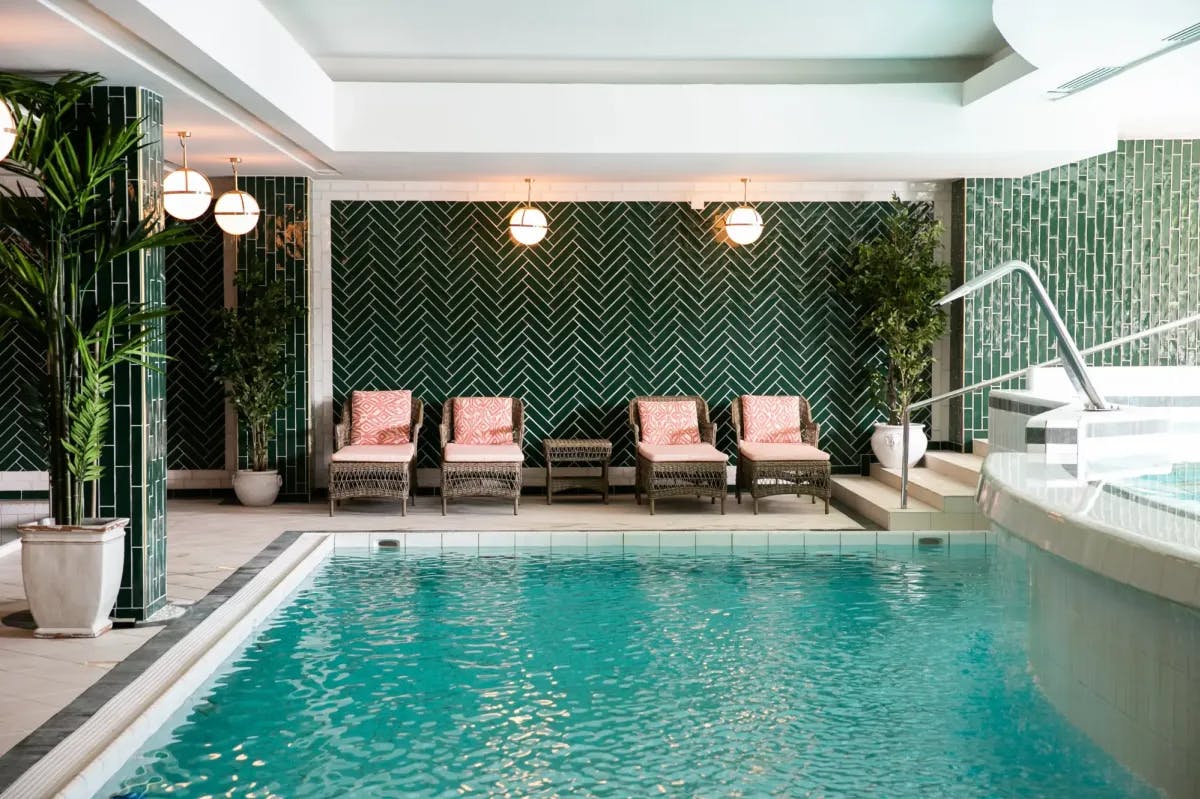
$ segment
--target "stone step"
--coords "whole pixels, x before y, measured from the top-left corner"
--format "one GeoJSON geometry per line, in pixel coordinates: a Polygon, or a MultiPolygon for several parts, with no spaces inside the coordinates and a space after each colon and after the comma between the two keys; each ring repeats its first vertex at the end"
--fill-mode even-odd
{"type": "Polygon", "coordinates": [[[975,454],[981,457],[986,457],[989,453],[989,443],[987,438],[978,438],[973,440],[972,445],[973,454],[975,454]]]}
{"type": "MultiPolygon", "coordinates": [[[[957,514],[972,513],[976,512],[975,493],[976,485],[960,481],[926,467],[914,467],[909,470],[909,498],[918,500],[939,511],[957,514]]],[[[887,469],[875,462],[871,467],[871,477],[876,480],[894,489],[898,492],[901,484],[901,473],[899,469],[887,469]]]]}
{"type": "Polygon", "coordinates": [[[971,485],[977,484],[984,458],[974,454],[951,451],[932,451],[925,454],[924,465],[934,471],[963,483],[971,485]]]}
{"type": "Polygon", "coordinates": [[[900,495],[897,489],[870,477],[838,475],[832,479],[832,494],[834,499],[885,529],[907,531],[940,530],[989,530],[987,519],[979,512],[963,513],[944,513],[910,495],[907,509],[900,510],[900,495]]]}

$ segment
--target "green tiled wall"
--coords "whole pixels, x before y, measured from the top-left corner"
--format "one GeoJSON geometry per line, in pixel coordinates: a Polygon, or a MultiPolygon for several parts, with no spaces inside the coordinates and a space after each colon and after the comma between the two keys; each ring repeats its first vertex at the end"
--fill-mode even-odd
{"type": "MultiPolygon", "coordinates": [[[[255,229],[238,239],[238,273],[244,273],[248,265],[258,259],[264,262],[269,279],[286,281],[294,303],[307,309],[309,251],[308,228],[310,196],[310,180],[298,177],[239,177],[239,187],[256,198],[263,213],[255,229]]],[[[287,351],[292,381],[286,405],[277,413],[275,427],[277,435],[270,447],[270,460],[283,476],[281,499],[307,499],[311,491],[308,388],[308,314],[296,322],[287,351]]],[[[239,465],[246,468],[248,447],[244,430],[239,449],[239,465]]]]}
{"type": "MultiPolygon", "coordinates": [[[[967,279],[1010,258],[1023,259],[1035,267],[1082,349],[1200,310],[1200,140],[1138,140],[1124,142],[1113,152],[1018,179],[967,179],[962,187],[963,279],[967,279]]],[[[965,300],[962,324],[962,386],[1054,356],[1047,324],[1022,287],[1007,278],[965,300]]],[[[1200,333],[1195,325],[1092,356],[1088,362],[1107,365],[1200,364],[1200,333]]],[[[987,392],[976,392],[961,407],[961,431],[966,440],[987,435],[987,392]]]]}
{"type": "MultiPolygon", "coordinates": [[[[43,422],[39,408],[38,389],[42,376],[43,363],[32,335],[24,328],[7,319],[0,319],[0,429],[5,430],[5,444],[0,449],[0,471],[40,471],[46,468],[43,422]]],[[[8,278],[6,273],[0,273],[0,289],[8,278]]]]}
{"type": "Polygon", "coordinates": [[[766,231],[752,247],[732,247],[717,238],[714,226],[727,207],[711,206],[702,214],[683,203],[599,202],[542,204],[550,220],[550,233],[537,247],[525,248],[511,241],[505,225],[515,206],[503,203],[334,201],[332,205],[333,376],[335,408],[352,389],[411,388],[428,403],[419,460],[425,467],[438,463],[437,424],[443,399],[461,393],[523,396],[527,404],[526,464],[541,464],[540,439],[551,436],[606,436],[616,443],[615,464],[633,460],[625,414],[628,400],[638,394],[702,393],[710,403],[723,450],[735,449],[727,404],[738,392],[803,393],[812,400],[825,447],[838,468],[856,470],[876,414],[869,396],[866,366],[879,352],[855,321],[855,310],[839,290],[853,240],[877,232],[888,209],[887,203],[763,203],[766,231]]]}
{"type": "MultiPolygon", "coordinates": [[[[166,601],[166,379],[161,371],[124,366],[114,370],[113,424],[104,453],[105,476],[100,481],[100,515],[130,517],[126,534],[125,570],[113,617],[138,621],[154,614],[166,601]]],[[[91,107],[105,110],[115,122],[142,121],[145,143],[126,172],[123,190],[113,192],[112,202],[122,206],[131,222],[161,211],[162,157],[162,101],[159,95],[144,89],[125,87],[98,87],[92,90],[91,107]]],[[[96,282],[96,298],[102,305],[126,301],[157,307],[165,306],[164,252],[156,248],[121,259],[102,271],[96,282]]],[[[159,319],[147,346],[158,352],[165,352],[165,326],[159,319]]]]}
{"type": "Polygon", "coordinates": [[[167,350],[172,359],[166,364],[167,422],[167,468],[174,470],[219,470],[225,467],[225,416],[223,387],[214,379],[205,352],[210,345],[214,314],[224,304],[224,267],[223,234],[210,212],[186,224],[197,237],[195,242],[169,249],[166,253],[166,302],[176,313],[166,320],[167,350]]]}

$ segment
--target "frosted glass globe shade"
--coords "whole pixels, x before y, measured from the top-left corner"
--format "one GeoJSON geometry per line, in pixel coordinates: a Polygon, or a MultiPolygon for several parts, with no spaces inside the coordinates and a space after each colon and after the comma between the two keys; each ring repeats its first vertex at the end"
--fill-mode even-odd
{"type": "Polygon", "coordinates": [[[510,233],[516,241],[525,245],[533,245],[539,242],[545,237],[548,227],[548,222],[544,213],[535,208],[522,207],[516,210],[510,220],[510,233]]]}
{"type": "Polygon", "coordinates": [[[189,220],[197,218],[207,210],[212,200],[212,186],[208,179],[196,170],[180,168],[167,175],[163,183],[163,200],[165,212],[178,219],[189,220]]]}
{"type": "Polygon", "coordinates": [[[239,190],[231,190],[223,194],[217,199],[214,209],[214,217],[223,231],[232,235],[242,235],[253,229],[257,223],[260,213],[259,205],[253,196],[246,192],[239,190]]]}
{"type": "Polygon", "coordinates": [[[729,211],[725,217],[725,231],[730,240],[738,244],[744,245],[752,243],[761,236],[763,229],[763,221],[761,215],[753,208],[749,206],[739,206],[729,211]]]}

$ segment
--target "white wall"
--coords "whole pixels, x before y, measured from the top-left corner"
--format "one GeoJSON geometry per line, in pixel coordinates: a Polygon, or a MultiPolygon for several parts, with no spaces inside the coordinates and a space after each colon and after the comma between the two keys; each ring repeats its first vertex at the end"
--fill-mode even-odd
{"type": "MultiPolygon", "coordinates": [[[[311,231],[312,255],[310,278],[310,396],[312,405],[314,484],[317,488],[327,487],[327,466],[330,454],[333,419],[332,390],[332,356],[331,251],[330,211],[333,200],[402,201],[524,201],[527,187],[521,182],[393,182],[318,180],[313,182],[311,231]]],[[[944,182],[755,182],[751,184],[751,201],[803,202],[864,201],[888,200],[894,192],[906,200],[933,201],[936,216],[948,225],[950,196],[949,184],[944,182]]],[[[712,202],[741,200],[741,183],[557,183],[550,181],[535,183],[535,199],[541,201],[607,201],[712,202]]],[[[935,375],[935,391],[945,390],[949,384],[948,346],[938,348],[946,353],[935,375]]],[[[945,407],[935,411],[934,440],[948,439],[948,416],[945,407]]]]}

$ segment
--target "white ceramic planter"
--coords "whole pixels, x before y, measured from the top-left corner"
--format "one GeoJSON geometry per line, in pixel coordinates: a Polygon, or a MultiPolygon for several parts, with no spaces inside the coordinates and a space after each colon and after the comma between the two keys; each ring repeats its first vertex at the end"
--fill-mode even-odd
{"type": "Polygon", "coordinates": [[[22,573],[25,591],[37,627],[34,635],[40,638],[88,638],[98,636],[111,628],[110,615],[120,587],[124,558],[123,542],[128,518],[89,520],[79,526],[28,524],[18,526],[22,539],[22,573]]]}
{"type": "Polygon", "coordinates": [[[238,470],[233,477],[233,488],[240,503],[245,506],[257,507],[270,506],[275,502],[282,484],[282,477],[275,471],[238,470]]]}
{"type": "MultiPolygon", "coordinates": [[[[903,427],[899,425],[876,424],[871,440],[871,447],[876,458],[884,468],[895,469],[901,466],[903,443],[903,427]]],[[[915,466],[925,454],[928,443],[922,424],[909,423],[909,466],[915,466]]]]}

